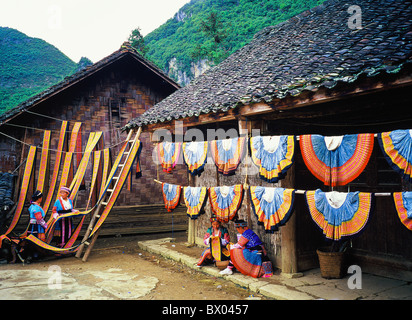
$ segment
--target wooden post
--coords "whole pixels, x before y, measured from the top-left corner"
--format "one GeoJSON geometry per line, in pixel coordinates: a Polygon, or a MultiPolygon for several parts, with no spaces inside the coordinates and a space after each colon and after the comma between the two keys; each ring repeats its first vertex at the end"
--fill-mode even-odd
{"type": "MultiPolygon", "coordinates": [[[[242,160],[243,167],[245,168],[244,194],[244,198],[246,205],[247,224],[250,226],[252,222],[251,217],[251,206],[250,197],[248,197],[248,172],[247,168],[248,164],[248,151],[247,153],[248,148],[249,147],[245,146],[246,152],[245,150],[244,157],[242,160]]],[[[238,119],[238,123],[239,137],[248,137],[249,130],[248,126],[249,124],[247,120],[247,119],[242,117],[238,119]]]]}
{"type": "MultiPolygon", "coordinates": [[[[302,276],[302,274],[298,272],[298,263],[296,237],[296,212],[293,212],[290,218],[286,224],[281,228],[281,265],[282,275],[290,278],[294,278],[302,276]]],[[[293,188],[295,181],[295,163],[288,171],[288,173],[284,180],[283,179],[281,183],[282,187],[287,188],[293,188]]]]}
{"type": "MultiPolygon", "coordinates": [[[[188,237],[187,246],[191,246],[195,245],[196,223],[194,222],[197,221],[190,218],[189,217],[188,226],[188,237]]],[[[189,172],[188,174],[188,178],[189,186],[194,187],[195,185],[195,179],[189,172]]]]}

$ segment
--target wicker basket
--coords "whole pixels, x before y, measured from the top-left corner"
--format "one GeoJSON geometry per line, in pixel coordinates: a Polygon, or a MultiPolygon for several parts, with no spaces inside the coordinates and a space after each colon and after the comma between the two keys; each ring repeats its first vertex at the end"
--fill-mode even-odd
{"type": "Polygon", "coordinates": [[[343,278],[344,274],[345,258],[345,252],[329,252],[325,250],[319,249],[317,251],[320,267],[322,277],[328,279],[338,279],[343,278]]]}
{"type": "Polygon", "coordinates": [[[216,267],[220,270],[222,270],[226,269],[229,263],[229,260],[225,260],[227,261],[215,261],[215,263],[216,267]]]}

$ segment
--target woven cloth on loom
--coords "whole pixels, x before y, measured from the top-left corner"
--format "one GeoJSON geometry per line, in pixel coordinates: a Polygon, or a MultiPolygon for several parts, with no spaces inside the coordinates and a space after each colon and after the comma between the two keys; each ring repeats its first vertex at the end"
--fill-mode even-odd
{"type": "Polygon", "coordinates": [[[395,205],[399,218],[403,225],[405,225],[408,229],[412,231],[412,192],[395,192],[397,193],[393,193],[393,196],[395,205]]]}
{"type": "Polygon", "coordinates": [[[396,130],[389,132],[385,132],[378,134],[378,141],[384,155],[386,159],[390,166],[404,178],[407,182],[412,182],[412,176],[411,178],[412,168],[412,130],[396,130]]]}
{"type": "Polygon", "coordinates": [[[166,183],[162,183],[162,189],[163,199],[165,204],[165,208],[166,208],[168,212],[172,212],[179,204],[181,193],[181,189],[183,188],[179,185],[175,185],[166,183]]]}
{"type": "Polygon", "coordinates": [[[345,193],[336,192],[336,191],[325,193],[319,189],[315,191],[306,191],[305,195],[307,204],[312,218],[319,228],[322,230],[325,237],[332,240],[337,241],[357,235],[364,229],[369,219],[373,206],[374,197],[372,193],[353,192],[345,193]]]}
{"type": "Polygon", "coordinates": [[[227,223],[235,218],[237,212],[241,205],[243,198],[243,185],[235,185],[228,187],[229,186],[213,187],[209,188],[209,199],[213,213],[215,214],[217,218],[220,222],[227,223]]]}
{"type": "Polygon", "coordinates": [[[374,140],[374,134],[355,134],[336,137],[326,137],[319,135],[306,135],[300,136],[300,145],[304,162],[313,175],[320,180],[326,185],[333,186],[342,186],[348,184],[359,176],[367,165],[373,150],[374,140]]]}
{"type": "Polygon", "coordinates": [[[240,137],[236,138],[221,140],[215,140],[210,142],[211,153],[214,161],[218,169],[218,172],[226,176],[233,175],[237,169],[241,161],[244,154],[246,143],[246,137],[240,137]]]}
{"type": "Polygon", "coordinates": [[[295,137],[283,135],[283,136],[263,136],[252,137],[249,144],[250,146],[252,160],[259,168],[259,175],[261,179],[271,183],[275,183],[286,175],[287,170],[292,166],[293,162],[295,146],[295,137]]]}
{"type": "Polygon", "coordinates": [[[207,188],[205,187],[184,187],[183,189],[183,193],[184,201],[186,205],[187,209],[187,214],[192,220],[197,219],[200,214],[201,214],[203,206],[204,206],[206,197],[207,195],[207,188]]]}
{"type": "Polygon", "coordinates": [[[194,176],[199,175],[204,171],[204,167],[206,163],[207,159],[208,147],[208,141],[202,141],[200,142],[185,142],[182,146],[183,158],[188,168],[188,171],[194,176]]]}
{"type": "MultiPolygon", "coordinates": [[[[124,165],[123,170],[120,176],[113,192],[99,219],[93,228],[90,234],[89,239],[97,232],[107,217],[118,197],[130,172],[132,165],[136,157],[140,152],[141,148],[141,144],[139,140],[130,151],[128,159],[124,165]]],[[[97,207],[97,203],[95,207],[85,212],[78,212],[66,214],[71,216],[75,215],[79,216],[83,216],[82,221],[76,229],[71,238],[64,248],[58,248],[50,245],[40,240],[32,235],[29,235],[26,239],[44,249],[61,254],[66,254],[76,252],[80,244],[72,247],[81,229],[81,225],[84,220],[84,216],[93,211],[97,207]]],[[[103,191],[98,202],[99,204],[102,198],[106,191],[109,187],[113,180],[113,178],[119,168],[119,164],[125,152],[127,146],[129,142],[125,142],[118,155],[114,163],[108,178],[104,187],[104,193],[103,191]]]]}
{"type": "Polygon", "coordinates": [[[157,149],[158,159],[159,160],[161,165],[164,172],[171,173],[175,167],[179,158],[181,146],[181,143],[162,142],[157,145],[157,149]]]}
{"type": "Polygon", "coordinates": [[[253,211],[258,219],[258,224],[263,225],[267,234],[278,230],[278,227],[284,225],[288,220],[293,210],[293,206],[295,197],[295,189],[274,188],[257,186],[249,186],[249,192],[253,211]]]}

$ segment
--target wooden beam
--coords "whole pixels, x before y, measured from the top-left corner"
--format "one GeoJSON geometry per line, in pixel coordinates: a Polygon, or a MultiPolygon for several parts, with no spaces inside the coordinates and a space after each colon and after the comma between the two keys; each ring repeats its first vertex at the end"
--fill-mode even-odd
{"type": "Polygon", "coordinates": [[[202,114],[197,117],[193,117],[152,124],[143,127],[150,132],[159,129],[170,129],[175,127],[175,121],[182,121],[184,127],[191,127],[213,123],[231,121],[239,119],[239,117],[248,117],[271,113],[275,111],[280,112],[287,110],[293,110],[299,108],[303,108],[307,106],[329,102],[373,93],[392,88],[407,86],[412,84],[412,75],[406,74],[392,81],[388,80],[384,81],[380,80],[376,77],[367,79],[361,83],[357,82],[355,86],[347,83],[343,83],[332,89],[328,89],[322,86],[314,91],[305,91],[295,97],[289,96],[282,99],[274,99],[270,104],[262,103],[254,103],[230,109],[226,112],[222,112],[202,114]]]}

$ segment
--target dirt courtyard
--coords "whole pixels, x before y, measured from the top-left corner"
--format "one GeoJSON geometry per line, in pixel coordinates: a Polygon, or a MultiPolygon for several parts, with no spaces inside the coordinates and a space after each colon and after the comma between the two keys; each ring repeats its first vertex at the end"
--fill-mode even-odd
{"type": "MultiPolygon", "coordinates": [[[[0,265],[0,299],[7,300],[27,299],[66,300],[122,300],[126,299],[145,300],[227,300],[264,299],[264,297],[255,295],[231,282],[209,276],[178,263],[143,251],[138,246],[138,241],[168,237],[172,234],[159,234],[157,235],[131,236],[99,238],[87,262],[83,262],[73,256],[61,258],[50,258],[24,265],[20,263],[0,265]]],[[[175,232],[173,236],[177,243],[184,243],[187,236],[185,232],[175,232]]],[[[202,252],[201,248],[186,248],[192,252],[202,252]]]]}

